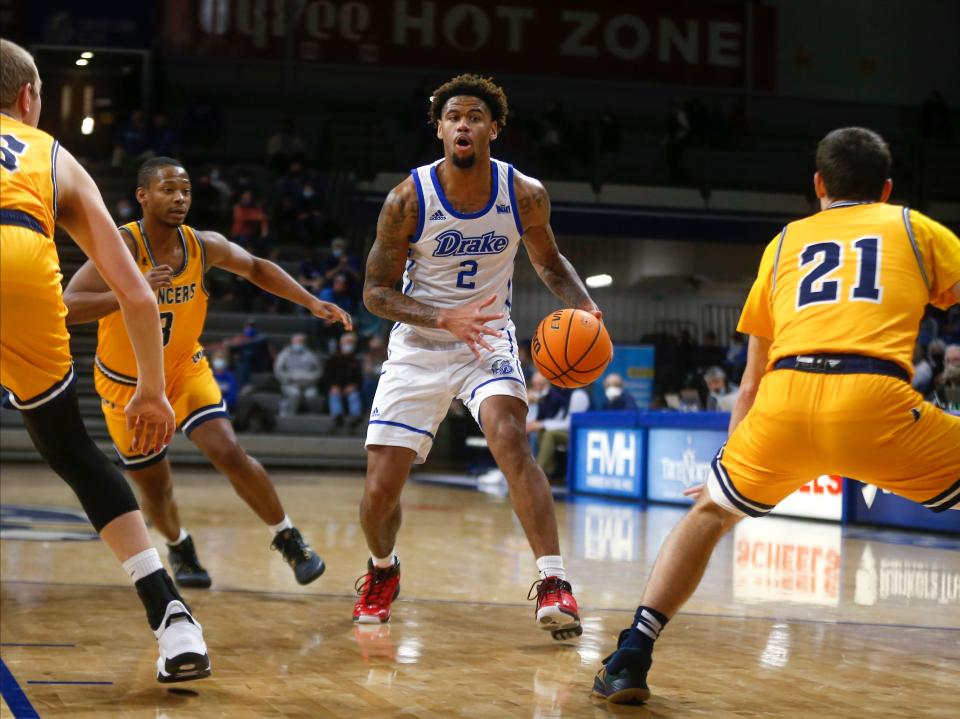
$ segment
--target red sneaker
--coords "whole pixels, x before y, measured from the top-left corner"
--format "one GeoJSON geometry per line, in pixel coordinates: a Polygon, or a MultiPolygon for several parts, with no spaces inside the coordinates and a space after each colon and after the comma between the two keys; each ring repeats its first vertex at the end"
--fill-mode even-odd
{"type": "Polygon", "coordinates": [[[353,616],[353,621],[362,624],[381,624],[389,621],[392,602],[399,596],[400,582],[400,565],[398,559],[393,567],[382,569],[374,566],[372,560],[368,560],[368,572],[357,580],[355,587],[358,597],[354,607],[353,616]]]}
{"type": "Polygon", "coordinates": [[[552,576],[534,583],[528,593],[528,599],[533,599],[533,592],[536,588],[536,621],[540,628],[550,631],[553,638],[557,640],[565,640],[580,636],[582,632],[577,603],[573,595],[570,583],[552,576]]]}

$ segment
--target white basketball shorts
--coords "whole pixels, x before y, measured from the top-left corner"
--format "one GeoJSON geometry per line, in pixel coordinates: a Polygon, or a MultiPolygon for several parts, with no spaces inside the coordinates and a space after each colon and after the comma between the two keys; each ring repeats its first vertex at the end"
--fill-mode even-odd
{"type": "Polygon", "coordinates": [[[422,464],[429,454],[438,428],[455,397],[463,402],[480,426],[480,406],[487,397],[501,395],[516,397],[526,404],[526,389],[512,326],[505,330],[501,338],[485,337],[495,351],[480,349],[482,359],[478,360],[464,343],[439,343],[424,339],[406,325],[397,325],[391,334],[388,347],[388,356],[374,397],[365,444],[407,447],[416,452],[415,464],[422,464]]]}

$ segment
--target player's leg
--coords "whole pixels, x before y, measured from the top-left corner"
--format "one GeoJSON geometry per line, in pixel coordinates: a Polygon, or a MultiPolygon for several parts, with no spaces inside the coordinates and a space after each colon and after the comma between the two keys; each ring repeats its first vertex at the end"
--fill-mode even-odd
{"type": "Polygon", "coordinates": [[[202,421],[190,426],[188,436],[219,471],[226,475],[236,492],[268,527],[273,538],[271,548],[280,551],[284,559],[292,567],[297,583],[308,584],[323,574],[326,564],[304,539],[285,512],[271,479],[259,461],[249,455],[239,443],[230,421],[222,416],[206,416],[202,421]]]}
{"type": "Polygon", "coordinates": [[[161,564],[158,552],[150,543],[145,524],[132,492],[118,469],[99,451],[87,434],[81,418],[75,392],[72,388],[51,402],[23,413],[24,422],[38,450],[54,471],[71,486],[97,532],[114,553],[134,583],[160,647],[157,669],[158,680],[165,682],[197,679],[210,675],[210,664],[201,629],[161,564]]]}
{"type": "Polygon", "coordinates": [[[391,358],[385,362],[375,394],[365,442],[368,453],[367,477],[360,507],[360,519],[370,552],[366,572],[357,582],[357,598],[353,613],[354,621],[363,624],[379,624],[389,621],[392,603],[400,590],[400,563],[396,553],[396,542],[401,522],[400,497],[412,465],[426,461],[438,427],[452,401],[447,353],[423,348],[407,338],[405,327],[393,332],[390,340],[391,358]]]}
{"type": "Polygon", "coordinates": [[[200,563],[192,537],[180,522],[178,505],[173,492],[172,473],[168,458],[162,459],[142,469],[129,470],[129,476],[138,487],[144,513],[152,525],[165,537],[169,562],[176,585],[186,588],[210,588],[212,581],[210,575],[200,563]]]}
{"type": "MultiPolygon", "coordinates": [[[[180,521],[178,505],[173,494],[172,475],[165,448],[151,455],[138,455],[131,452],[132,431],[127,428],[125,415],[119,406],[109,401],[101,401],[101,407],[107,428],[121,462],[131,479],[138,487],[143,511],[150,523],[165,537],[168,550],[168,558],[175,582],[181,587],[208,588],[211,584],[211,578],[199,561],[192,538],[180,521]]],[[[105,386],[102,382],[99,386],[103,391],[105,386]]]]}
{"type": "Polygon", "coordinates": [[[715,458],[706,489],[685,517],[675,527],[661,548],[631,626],[620,633],[616,651],[607,657],[594,682],[593,693],[616,703],[636,703],[645,701],[650,695],[647,679],[655,643],[664,627],[696,590],[718,541],[744,516],[764,516],[781,500],[809,480],[825,472],[820,461],[829,466],[831,459],[812,450],[810,442],[810,424],[816,416],[815,400],[823,395],[823,388],[810,385],[817,377],[794,372],[776,371],[764,377],[755,403],[715,458]],[[787,412],[787,398],[792,398],[787,412]]]}
{"type": "MultiPolygon", "coordinates": [[[[479,401],[479,419],[492,455],[506,478],[512,505],[533,551],[540,575],[537,587],[536,621],[541,628],[549,630],[555,639],[569,639],[582,633],[577,605],[566,577],[561,554],[552,493],[546,476],[530,452],[526,434],[527,404],[516,395],[492,394],[479,401]]],[[[495,383],[496,390],[523,388],[521,384],[495,383]]]]}

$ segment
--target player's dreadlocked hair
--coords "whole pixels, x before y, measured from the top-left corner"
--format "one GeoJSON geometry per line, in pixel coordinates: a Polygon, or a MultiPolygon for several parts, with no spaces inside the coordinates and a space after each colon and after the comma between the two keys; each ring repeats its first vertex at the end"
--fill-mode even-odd
{"type": "Polygon", "coordinates": [[[146,160],[140,167],[137,174],[137,186],[147,188],[157,172],[164,167],[172,166],[175,167],[183,167],[183,163],[176,159],[162,156],[158,156],[146,160]]]}
{"type": "Polygon", "coordinates": [[[489,78],[474,74],[461,74],[444,83],[433,91],[430,108],[428,114],[431,123],[435,125],[441,118],[443,107],[450,98],[458,96],[468,96],[478,98],[484,102],[490,110],[492,118],[501,128],[505,125],[508,114],[508,104],[504,90],[489,78]]]}

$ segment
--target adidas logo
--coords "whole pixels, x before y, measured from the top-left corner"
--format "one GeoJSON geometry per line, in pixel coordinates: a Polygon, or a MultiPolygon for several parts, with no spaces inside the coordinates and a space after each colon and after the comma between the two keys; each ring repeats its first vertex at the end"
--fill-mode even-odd
{"type": "Polygon", "coordinates": [[[380,415],[379,410],[378,408],[374,408],[371,414],[371,417],[377,417],[380,415]]]}
{"type": "Polygon", "coordinates": [[[447,219],[443,212],[440,210],[438,210],[432,215],[428,218],[432,221],[438,221],[447,219]]]}

